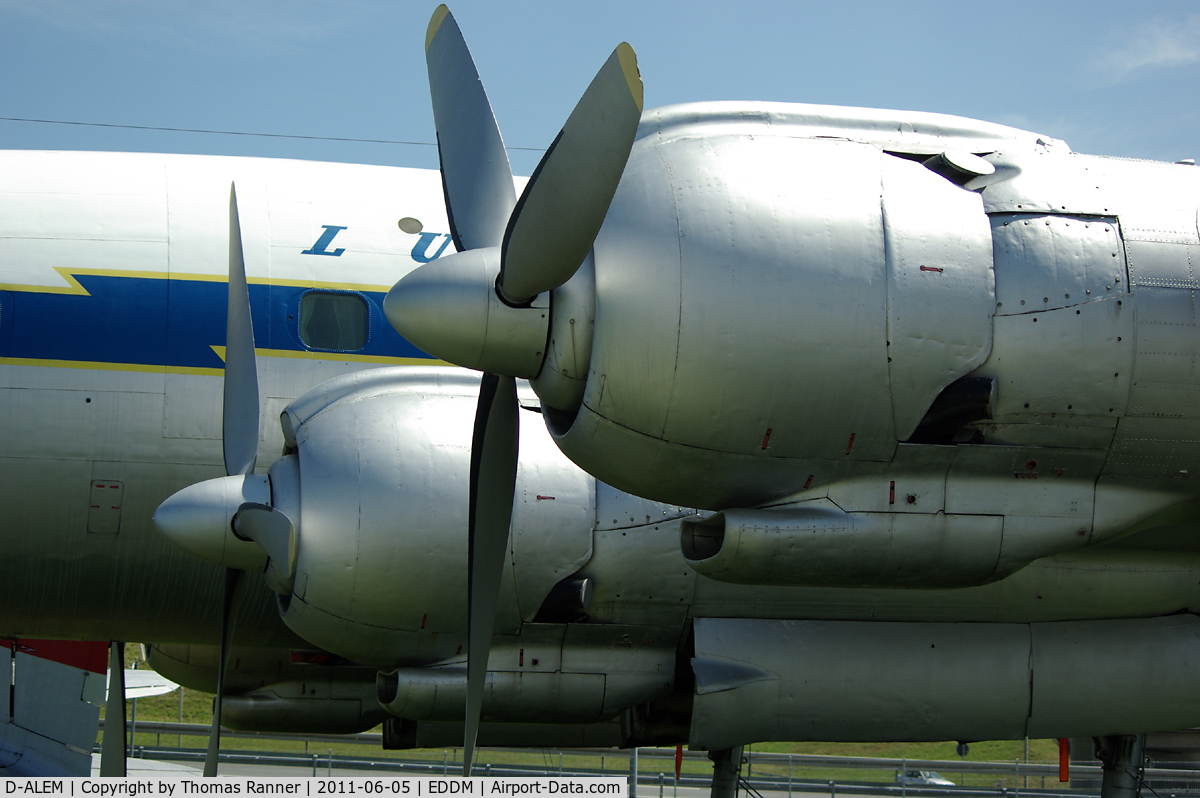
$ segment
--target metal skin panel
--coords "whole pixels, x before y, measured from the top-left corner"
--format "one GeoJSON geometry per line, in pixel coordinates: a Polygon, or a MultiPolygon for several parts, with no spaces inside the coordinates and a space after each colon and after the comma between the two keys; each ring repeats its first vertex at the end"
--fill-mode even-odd
{"type": "Polygon", "coordinates": [[[681,292],[680,253],[673,189],[667,165],[655,151],[636,143],[593,249],[595,268],[595,328],[583,404],[603,414],[619,412],[625,426],[656,438],[662,437],[674,380],[679,336],[681,292]],[[613,380],[608,386],[606,357],[611,357],[632,381],[613,380]],[[602,264],[611,264],[618,268],[603,268],[602,264]]]}
{"type": "Polygon", "coordinates": [[[1200,653],[1200,619],[1187,615],[1167,618],[1046,624],[897,624],[698,619],[695,625],[697,683],[689,745],[710,750],[769,740],[875,740],[1016,739],[1032,737],[1096,736],[1152,729],[1191,727],[1200,716],[1200,693],[1192,676],[1192,664],[1200,653]],[[722,673],[709,693],[703,689],[706,675],[722,673]]]}
{"type": "Polygon", "coordinates": [[[710,750],[764,740],[870,740],[1020,739],[1029,702],[1029,630],[1023,625],[900,624],[698,619],[695,625],[697,658],[766,671],[766,677],[694,698],[689,745],[710,750]]]}
{"type": "Polygon", "coordinates": [[[991,349],[992,321],[996,287],[992,272],[992,242],[988,223],[978,194],[964,190],[917,163],[897,158],[882,159],[883,192],[882,202],[887,267],[887,330],[889,377],[896,438],[908,440],[941,390],[985,361],[991,349]]]}
{"type": "Polygon", "coordinates": [[[1115,219],[1047,214],[994,214],[990,217],[996,276],[996,316],[1003,316],[1053,310],[1102,300],[1128,292],[1124,250],[1115,219]]]}
{"type": "Polygon", "coordinates": [[[1008,574],[1011,568],[997,574],[1004,524],[1003,516],[932,514],[844,513],[823,499],[810,504],[770,510],[727,510],[705,521],[684,520],[682,529],[684,556],[689,566],[703,575],[725,582],[761,585],[822,585],[836,587],[953,587],[979,585],[1008,574]],[[719,534],[719,540],[706,544],[705,534],[719,534]]]}
{"type": "Polygon", "coordinates": [[[692,607],[699,578],[696,572],[687,566],[680,553],[679,520],[668,518],[658,523],[615,529],[598,529],[594,534],[593,556],[578,574],[591,579],[594,586],[589,615],[604,622],[622,624],[674,625],[682,629],[692,607]]]}
{"type": "Polygon", "coordinates": [[[574,411],[580,406],[586,388],[595,323],[595,274],[593,253],[589,254],[571,279],[550,293],[550,326],[545,360],[541,371],[529,382],[542,402],[549,407],[561,411],[574,411]]]}
{"type": "MultiPolygon", "coordinates": [[[[499,637],[490,652],[482,716],[498,722],[535,722],[580,723],[612,718],[623,709],[668,695],[674,683],[676,648],[680,627],[570,624],[527,624],[518,636],[499,637]]],[[[430,668],[403,668],[379,675],[380,700],[391,715],[414,720],[454,720],[462,716],[465,699],[466,671],[460,660],[448,665],[430,668]]]]}
{"type": "MultiPolygon", "coordinates": [[[[900,513],[928,514],[943,511],[945,506],[946,474],[956,455],[956,447],[900,444],[891,464],[861,464],[839,463],[830,482],[823,490],[824,494],[841,509],[847,512],[900,513]]],[[[808,498],[808,491],[799,498],[808,498]]]]}
{"type": "MultiPolygon", "coordinates": [[[[294,592],[283,613],[286,624],[312,642],[361,661],[384,665],[429,663],[461,653],[466,620],[466,487],[478,378],[460,371],[380,370],[335,380],[287,410],[299,455],[300,543],[294,592]]],[[[514,634],[523,619],[531,620],[554,585],[578,569],[591,556],[594,497],[593,479],[571,465],[555,447],[535,416],[525,414],[508,564],[504,572],[497,634],[514,634]]]]}
{"type": "MultiPolygon", "coordinates": [[[[481,718],[493,721],[516,722],[588,723],[601,720],[605,681],[604,673],[550,673],[499,671],[489,670],[486,677],[481,718]]],[[[402,718],[418,720],[451,721],[463,716],[466,698],[466,669],[461,667],[422,669],[401,669],[392,673],[399,682],[398,698],[384,706],[389,713],[402,718]]]]}
{"type": "Polygon", "coordinates": [[[602,531],[639,527],[693,515],[695,508],[667,506],[620,491],[602,482],[596,482],[595,487],[595,530],[602,531]]]}
{"type": "Polygon", "coordinates": [[[889,459],[895,447],[886,362],[886,291],[877,150],[863,145],[784,138],[753,141],[742,135],[713,139],[683,139],[656,147],[654,136],[639,140],[596,246],[596,333],[585,400],[570,430],[556,436],[561,448],[602,480],[685,505],[706,507],[753,504],[794,491],[819,458],[889,459]],[[812,375],[838,373],[837,394],[866,401],[838,402],[829,395],[831,384],[812,375]],[[683,177],[700,171],[712,177],[702,182],[683,177]],[[759,341],[749,353],[739,343],[759,341]]]}
{"type": "MultiPolygon", "coordinates": [[[[889,411],[886,351],[886,292],[879,193],[881,155],[874,148],[850,143],[733,136],[679,141],[656,148],[673,177],[678,233],[682,275],[678,348],[669,411],[660,437],[692,447],[776,457],[842,457],[852,435],[856,435],[850,458],[889,460],[896,444],[889,411]],[[762,445],[768,429],[772,430],[766,449],[762,445]]],[[[629,379],[607,351],[597,345],[592,367],[613,383],[629,379]]],[[[598,257],[597,270],[614,267],[598,257]]]]}
{"type": "Polygon", "coordinates": [[[1070,424],[1078,417],[1116,418],[1127,412],[1134,375],[1134,308],[1127,297],[1109,299],[1051,311],[999,316],[994,319],[995,334],[992,355],[972,376],[991,377],[997,381],[996,423],[1036,421],[1043,425],[1070,424]]]}
{"type": "Polygon", "coordinates": [[[1031,148],[1003,147],[983,157],[997,167],[996,173],[968,183],[967,188],[981,188],[987,213],[1065,213],[1104,217],[1120,213],[1121,187],[1110,175],[1115,160],[1073,153],[1065,146],[1044,146],[1040,143],[1031,148]]]}
{"type": "MultiPolygon", "coordinates": [[[[1165,418],[1200,418],[1200,329],[1197,325],[1196,302],[1196,289],[1192,287],[1175,288],[1139,285],[1135,287],[1137,310],[1137,353],[1130,396],[1129,415],[1165,418]]],[[[1184,249],[1175,245],[1157,245],[1164,248],[1184,249]]]]}
{"type": "Polygon", "coordinates": [[[603,712],[606,717],[626,708],[660,698],[670,693],[674,685],[676,650],[682,630],[678,625],[650,625],[626,626],[615,624],[568,624],[563,642],[562,667],[565,672],[597,672],[606,674],[603,712]]]}
{"type": "MultiPolygon", "coordinates": [[[[369,731],[385,719],[387,715],[377,703],[373,677],[356,681],[333,681],[320,690],[311,682],[279,682],[261,691],[239,696],[227,696],[223,699],[222,724],[229,728],[242,731],[286,731],[311,734],[352,734],[369,731]]],[[[363,677],[374,676],[368,672],[363,677]]]]}
{"type": "Polygon", "coordinates": [[[1196,690],[1195,665],[1200,654],[1200,620],[1191,614],[1136,621],[1124,620],[1030,625],[1032,640],[1031,663],[1033,674],[1027,737],[1099,736],[1173,728],[1191,728],[1200,714],[1200,697],[1196,690]]]}
{"type": "Polygon", "coordinates": [[[1003,573],[1038,558],[1086,545],[1092,528],[1096,479],[1102,467],[1106,453],[1102,451],[1015,447],[960,446],[946,479],[946,512],[951,513],[987,513],[1004,516],[1004,540],[999,571],[1003,573]]]}
{"type": "MultiPolygon", "coordinates": [[[[1142,617],[1200,609],[1200,559],[1193,553],[1103,547],[1082,549],[1039,560],[999,581],[976,587],[944,589],[777,587],[734,585],[694,575],[689,614],[694,617],[754,617],[778,619],[979,622],[1020,622],[1142,617]]],[[[597,580],[597,594],[607,581],[606,602],[598,605],[595,597],[589,614],[598,619],[636,619],[648,623],[676,597],[666,592],[662,604],[647,607],[644,594],[625,600],[632,586],[609,580],[597,580]]],[[[676,530],[674,540],[663,542],[678,547],[676,530]]]]}
{"type": "Polygon", "coordinates": [[[792,135],[801,128],[807,136],[868,142],[886,151],[931,155],[953,150],[988,152],[1008,146],[1025,151],[1035,146],[1049,146],[1070,152],[1064,142],[1024,130],[964,117],[925,112],[793,103],[731,101],[686,103],[645,110],[639,127],[638,139],[652,137],[664,142],[675,138],[711,135],[748,134],[756,136],[792,135]]]}
{"type": "Polygon", "coordinates": [[[1121,419],[1104,472],[1107,477],[1138,477],[1143,479],[1125,481],[1132,482],[1152,496],[1167,491],[1179,501],[1181,495],[1194,495],[1194,488],[1188,481],[1200,461],[1200,419],[1128,417],[1121,419]]]}

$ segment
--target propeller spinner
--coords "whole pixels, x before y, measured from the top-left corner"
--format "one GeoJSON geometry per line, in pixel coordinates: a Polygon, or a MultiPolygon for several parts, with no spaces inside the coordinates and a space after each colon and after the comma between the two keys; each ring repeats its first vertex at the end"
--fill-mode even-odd
{"type": "Polygon", "coordinates": [[[416,346],[449,362],[484,371],[472,443],[469,546],[468,676],[464,750],[464,775],[470,774],[512,507],[517,465],[518,412],[515,379],[536,377],[544,362],[550,311],[548,293],[568,281],[583,263],[600,229],[628,159],[641,115],[643,94],[634,51],[626,42],[618,46],[596,75],[530,178],[520,198],[515,200],[510,163],[489,102],[462,34],[445,4],[433,13],[426,36],[426,55],[447,213],[458,253],[435,260],[413,271],[390,289],[383,311],[396,329],[416,346]]]}

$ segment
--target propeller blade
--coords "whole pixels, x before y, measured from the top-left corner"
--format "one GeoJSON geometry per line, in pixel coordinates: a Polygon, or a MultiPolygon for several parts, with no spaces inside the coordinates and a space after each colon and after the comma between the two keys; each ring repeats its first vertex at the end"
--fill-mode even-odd
{"type": "Polygon", "coordinates": [[[439,151],[443,189],[452,238],[459,251],[499,245],[516,198],[510,164],[491,106],[472,57],[453,16],[444,4],[436,9],[430,21],[426,36],[426,59],[439,151]]]}
{"type": "Polygon", "coordinates": [[[469,776],[479,724],[488,659],[509,535],[518,457],[518,407],[515,380],[511,377],[483,374],[472,441],[469,515],[468,670],[464,743],[464,775],[469,776]]]}
{"type": "Polygon", "coordinates": [[[225,572],[225,579],[221,626],[221,635],[216,694],[214,701],[214,712],[203,772],[204,777],[217,776],[217,760],[220,742],[220,727],[225,678],[231,644],[236,622],[237,613],[243,593],[242,570],[228,567],[225,572]]]}
{"type": "Polygon", "coordinates": [[[232,519],[232,529],[238,537],[256,542],[265,550],[273,565],[283,576],[290,577],[294,574],[298,545],[298,538],[296,530],[290,519],[282,511],[261,503],[247,502],[241,505],[232,519]]]}
{"type": "Polygon", "coordinates": [[[561,286],[575,273],[590,249],[604,219],[628,159],[642,111],[643,89],[634,51],[628,44],[621,42],[597,74],[535,170],[515,208],[505,230],[498,283],[503,297],[513,304],[521,305],[540,293],[561,286]]]}
{"type": "Polygon", "coordinates": [[[101,761],[99,775],[103,777],[123,777],[127,776],[126,749],[126,712],[124,678],[124,642],[110,641],[109,681],[105,715],[105,725],[101,745],[101,761]]]}
{"type": "Polygon", "coordinates": [[[235,187],[231,184],[230,209],[228,299],[223,407],[223,452],[227,475],[249,474],[254,470],[259,436],[259,393],[255,357],[254,336],[246,278],[235,187]]]}

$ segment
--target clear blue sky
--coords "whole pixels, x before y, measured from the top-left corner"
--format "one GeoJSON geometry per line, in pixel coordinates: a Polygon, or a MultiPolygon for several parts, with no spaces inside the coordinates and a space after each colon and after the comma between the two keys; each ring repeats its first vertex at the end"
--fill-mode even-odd
{"type": "MultiPolygon", "coordinates": [[[[823,103],[946,112],[1014,125],[1064,139],[1077,151],[1172,160],[1200,156],[1200,2],[701,2],[466,2],[450,4],[480,68],[508,146],[545,148],[612,47],[626,39],[638,53],[648,107],[686,101],[742,99],[823,103]]],[[[436,2],[392,2],[88,0],[0,0],[0,116],[124,124],[433,142],[423,54],[423,33],[436,2]]],[[[128,150],[237,154],[435,167],[434,147],[316,142],[0,122],[0,148],[128,150]]],[[[528,175],[539,158],[538,152],[512,152],[514,170],[528,175]]]]}

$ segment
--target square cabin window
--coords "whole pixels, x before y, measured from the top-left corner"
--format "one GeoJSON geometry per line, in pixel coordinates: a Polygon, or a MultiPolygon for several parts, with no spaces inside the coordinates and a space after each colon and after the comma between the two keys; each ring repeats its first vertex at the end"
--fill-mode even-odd
{"type": "Polygon", "coordinates": [[[304,344],[315,349],[350,351],[361,349],[366,345],[368,334],[368,309],[364,298],[354,294],[312,291],[302,297],[299,310],[299,335],[304,344]]]}

